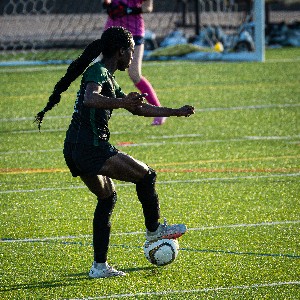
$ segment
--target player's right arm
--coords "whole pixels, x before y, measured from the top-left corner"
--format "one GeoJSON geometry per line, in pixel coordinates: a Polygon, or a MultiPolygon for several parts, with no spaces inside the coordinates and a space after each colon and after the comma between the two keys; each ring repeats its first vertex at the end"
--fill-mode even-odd
{"type": "Polygon", "coordinates": [[[105,96],[101,94],[102,86],[94,82],[87,82],[86,88],[83,102],[84,106],[92,108],[107,109],[114,109],[123,108],[129,110],[134,110],[136,106],[140,106],[144,99],[144,96],[134,92],[129,94],[123,98],[114,98],[105,96]]]}
{"type": "Polygon", "coordinates": [[[143,102],[141,105],[135,106],[135,107],[131,109],[126,109],[129,111],[133,114],[135,115],[147,117],[169,117],[173,116],[182,117],[180,116],[188,117],[196,112],[194,112],[194,107],[189,105],[185,105],[179,108],[172,108],[168,107],[156,106],[143,102]]]}

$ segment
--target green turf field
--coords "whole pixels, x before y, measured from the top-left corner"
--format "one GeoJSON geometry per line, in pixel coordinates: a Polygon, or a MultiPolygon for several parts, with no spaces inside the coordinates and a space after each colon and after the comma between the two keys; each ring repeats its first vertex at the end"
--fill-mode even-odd
{"type": "MultiPolygon", "coordinates": [[[[123,110],[116,110],[110,122],[112,134],[111,142],[122,150],[150,165],[158,171],[157,189],[160,196],[162,214],[170,223],[181,222],[186,223],[190,231],[179,240],[180,248],[177,260],[169,266],[157,267],[150,264],[143,256],[144,231],[142,211],[133,185],[117,181],[118,201],[114,213],[109,261],[113,266],[128,273],[128,277],[103,279],[89,279],[88,274],[92,261],[92,220],[96,199],[79,180],[72,178],[65,165],[62,153],[63,140],[72,112],[78,80],[63,95],[61,104],[47,114],[40,134],[33,123],[34,115],[43,108],[55,83],[64,73],[66,66],[19,67],[0,68],[1,114],[1,285],[0,299],[111,299],[300,299],[300,254],[299,237],[300,215],[300,167],[299,163],[300,153],[300,49],[267,50],[265,63],[220,63],[154,62],[144,63],[143,72],[155,88],[162,104],[174,107],[190,104],[195,106],[197,113],[189,118],[169,118],[163,126],[157,127],[150,126],[152,119],[133,116],[123,110]]],[[[134,90],[127,74],[118,72],[115,77],[126,93],[134,90]]]]}

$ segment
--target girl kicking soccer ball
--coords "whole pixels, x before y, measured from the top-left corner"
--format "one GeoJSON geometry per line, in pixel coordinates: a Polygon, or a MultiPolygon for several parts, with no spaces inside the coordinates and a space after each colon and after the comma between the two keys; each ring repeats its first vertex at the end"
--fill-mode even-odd
{"type": "Polygon", "coordinates": [[[57,82],[47,104],[43,110],[37,114],[36,119],[39,130],[45,113],[60,102],[61,94],[66,91],[72,82],[83,73],[79,92],[77,94],[74,111],[70,125],[67,131],[63,151],[66,163],[74,177],[79,176],[88,188],[98,198],[93,221],[93,235],[94,261],[89,276],[95,278],[117,276],[124,276],[125,272],[112,268],[107,261],[111,224],[110,219],[117,200],[117,194],[112,179],[134,183],[136,187],[136,193],[142,206],[146,230],[146,240],[151,241],[163,238],[178,238],[186,232],[186,226],[182,224],[171,225],[159,223],[160,215],[159,199],[155,189],[156,172],[145,164],[122,152],[109,143],[110,132],[108,126],[108,122],[114,109],[124,108],[135,115],[147,117],[166,116],[164,117],[183,116],[188,117],[194,113],[194,108],[188,105],[178,108],[171,108],[155,106],[145,103],[144,95],[133,91],[126,96],[116,81],[113,75],[116,70],[125,71],[131,64],[134,48],[134,41],[131,33],[123,27],[110,27],[102,34],[101,38],[90,43],[80,56],[70,64],[65,75],[57,82]],[[91,64],[102,53],[103,60],[91,64]]]}

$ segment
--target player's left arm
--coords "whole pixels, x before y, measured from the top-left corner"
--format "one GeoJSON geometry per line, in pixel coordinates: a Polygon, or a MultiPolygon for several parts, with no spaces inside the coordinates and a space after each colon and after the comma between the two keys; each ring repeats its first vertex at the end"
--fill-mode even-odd
{"type": "Polygon", "coordinates": [[[135,115],[147,117],[167,117],[176,116],[178,117],[183,116],[188,117],[196,112],[194,112],[194,107],[189,105],[185,105],[179,108],[159,107],[144,102],[139,105],[133,108],[127,109],[129,111],[133,114],[135,115]]]}

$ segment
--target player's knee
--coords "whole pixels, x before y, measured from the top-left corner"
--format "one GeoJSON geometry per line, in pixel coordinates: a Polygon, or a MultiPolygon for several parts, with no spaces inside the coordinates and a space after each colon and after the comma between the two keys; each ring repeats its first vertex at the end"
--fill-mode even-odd
{"type": "Polygon", "coordinates": [[[144,177],[144,179],[143,177],[144,182],[148,182],[152,184],[154,184],[156,182],[157,174],[155,170],[151,168],[150,167],[147,173],[144,177]]]}
{"type": "Polygon", "coordinates": [[[89,189],[98,199],[102,199],[110,197],[115,191],[114,183],[113,182],[109,177],[103,176],[92,177],[88,176],[81,176],[81,178],[86,185],[89,189]]]}
{"type": "Polygon", "coordinates": [[[95,193],[94,193],[97,197],[99,199],[104,199],[108,198],[115,193],[115,187],[111,179],[109,178],[103,178],[103,179],[97,188],[95,193]]]}
{"type": "Polygon", "coordinates": [[[157,176],[157,174],[155,170],[151,168],[149,168],[149,170],[147,174],[145,175],[150,179],[148,179],[151,184],[155,184],[157,176]]]}
{"type": "Polygon", "coordinates": [[[136,185],[137,189],[141,188],[144,189],[148,187],[154,187],[156,181],[157,175],[155,170],[151,168],[149,168],[148,172],[146,174],[136,185]]]}
{"type": "Polygon", "coordinates": [[[109,197],[105,198],[98,198],[98,201],[95,212],[95,217],[104,219],[105,220],[106,218],[107,222],[108,222],[112,214],[114,208],[117,201],[117,194],[118,193],[114,192],[109,197]]]}

